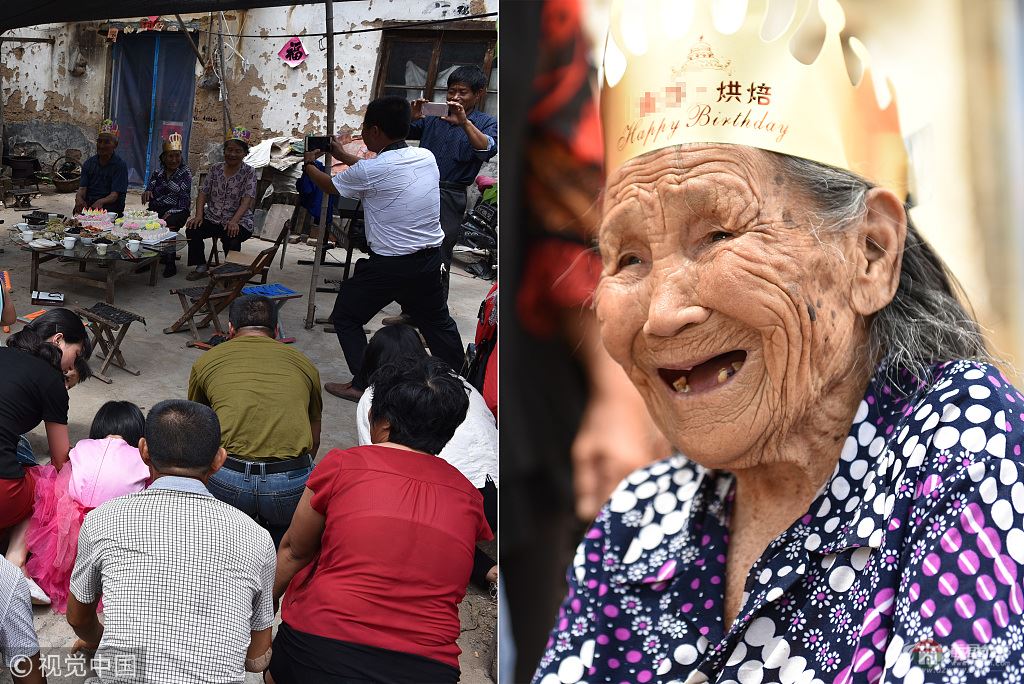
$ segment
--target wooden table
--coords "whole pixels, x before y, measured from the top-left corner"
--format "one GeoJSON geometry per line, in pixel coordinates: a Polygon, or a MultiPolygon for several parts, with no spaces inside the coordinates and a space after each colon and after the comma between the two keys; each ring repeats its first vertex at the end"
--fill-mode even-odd
{"type": "Polygon", "coordinates": [[[38,290],[39,275],[54,277],[105,290],[106,294],[105,300],[109,305],[114,303],[115,283],[127,275],[143,271],[148,268],[150,272],[149,286],[156,286],[158,268],[161,256],[165,253],[173,253],[183,248],[187,242],[182,236],[177,239],[155,247],[144,246],[136,256],[130,256],[125,248],[119,244],[110,245],[106,255],[99,255],[94,246],[84,246],[79,240],[73,249],[68,250],[60,246],[48,249],[40,249],[23,245],[22,249],[31,252],[31,290],[38,290]],[[80,265],[77,273],[42,267],[46,263],[56,259],[66,262],[76,262],[80,265]],[[105,269],[105,274],[85,272],[88,263],[96,263],[105,269]]]}

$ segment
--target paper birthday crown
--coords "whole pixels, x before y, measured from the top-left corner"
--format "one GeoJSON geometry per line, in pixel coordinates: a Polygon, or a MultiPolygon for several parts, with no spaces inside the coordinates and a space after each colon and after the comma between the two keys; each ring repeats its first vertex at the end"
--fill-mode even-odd
{"type": "Polygon", "coordinates": [[[854,37],[848,41],[864,70],[859,83],[852,84],[840,36],[846,18],[837,0],[796,0],[792,18],[780,35],[765,41],[763,34],[768,0],[748,0],[745,17],[735,32],[719,31],[714,15],[727,2],[707,0],[647,0],[627,6],[624,0],[614,0],[604,57],[601,108],[607,169],[611,172],[633,158],[661,148],[688,143],[727,143],[748,146],[796,156],[851,171],[893,191],[904,201],[908,195],[908,159],[901,135],[892,84],[885,82],[892,100],[884,109],[877,99],[866,48],[854,37]],[[807,65],[795,58],[789,45],[815,8],[825,26],[824,42],[817,57],[807,65]]]}
{"type": "Polygon", "coordinates": [[[116,123],[115,123],[110,119],[106,119],[101,122],[98,132],[98,135],[109,135],[118,138],[119,136],[119,129],[116,123]]]}
{"type": "Polygon", "coordinates": [[[244,127],[240,126],[234,126],[225,139],[229,141],[233,140],[241,142],[248,146],[250,145],[251,135],[252,137],[251,131],[244,127]]]}
{"type": "Polygon", "coordinates": [[[174,151],[181,151],[183,148],[183,138],[180,133],[174,132],[169,135],[167,139],[163,144],[163,152],[174,151]]]}

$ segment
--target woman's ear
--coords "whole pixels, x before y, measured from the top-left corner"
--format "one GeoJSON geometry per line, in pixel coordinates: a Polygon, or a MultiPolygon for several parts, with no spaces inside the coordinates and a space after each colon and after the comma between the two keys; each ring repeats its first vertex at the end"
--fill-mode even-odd
{"type": "Polygon", "coordinates": [[[390,437],[390,423],[387,419],[375,420],[371,409],[368,414],[368,418],[370,422],[370,435],[371,443],[376,444],[389,441],[390,437]]]}
{"type": "Polygon", "coordinates": [[[868,192],[866,199],[867,211],[857,230],[851,301],[854,310],[862,316],[869,316],[884,308],[893,299],[899,282],[900,270],[907,229],[907,215],[903,204],[890,190],[874,188],[868,192]]]}

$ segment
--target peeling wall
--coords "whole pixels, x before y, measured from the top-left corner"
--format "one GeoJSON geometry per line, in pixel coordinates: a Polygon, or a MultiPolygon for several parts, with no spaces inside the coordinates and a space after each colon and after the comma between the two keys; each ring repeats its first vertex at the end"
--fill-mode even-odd
{"type": "Polygon", "coordinates": [[[12,146],[28,141],[37,143],[36,149],[44,161],[63,155],[65,147],[85,147],[83,151],[90,154],[94,151],[94,131],[103,117],[105,98],[104,83],[109,46],[97,32],[95,23],[36,26],[9,32],[19,37],[54,37],[54,44],[13,42],[8,34],[0,49],[0,82],[7,134],[12,146]],[[72,75],[81,72],[82,63],[85,67],[83,75],[72,75]]]}
{"type": "MultiPolygon", "coordinates": [[[[107,103],[107,67],[112,48],[95,23],[36,26],[11,32],[18,36],[55,37],[55,44],[4,42],[0,51],[0,85],[10,146],[35,136],[44,149],[61,145],[68,140],[84,141],[86,155],[94,152],[93,138],[107,103]],[[85,65],[84,76],[70,75],[76,62],[85,65]]],[[[256,140],[279,135],[302,135],[321,132],[326,125],[325,69],[326,53],[324,38],[303,38],[309,59],[293,69],[276,56],[286,37],[226,39],[225,57],[232,124],[252,128],[256,140]]],[[[358,128],[375,80],[381,37],[379,31],[335,37],[335,124],[358,128]]],[[[497,11],[498,0],[365,0],[361,2],[336,2],[334,8],[335,31],[380,27],[385,22],[452,18],[497,11]]],[[[225,33],[258,36],[275,36],[323,31],[324,17],[322,5],[302,5],[285,7],[226,12],[225,33]]],[[[197,171],[220,159],[222,136],[222,107],[217,91],[197,87],[203,70],[196,64],[197,85],[188,163],[197,171]]],[[[209,15],[186,15],[206,27],[209,15]]],[[[200,49],[206,57],[206,34],[200,34],[200,49]]]]}

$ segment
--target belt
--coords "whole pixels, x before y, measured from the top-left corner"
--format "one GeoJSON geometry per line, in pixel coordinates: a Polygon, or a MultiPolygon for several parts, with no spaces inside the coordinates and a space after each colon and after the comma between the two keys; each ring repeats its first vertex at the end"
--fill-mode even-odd
{"type": "Polygon", "coordinates": [[[442,189],[453,190],[457,190],[465,191],[469,185],[465,184],[457,183],[445,181],[440,181],[438,186],[442,189]]]}
{"type": "Polygon", "coordinates": [[[223,467],[233,471],[244,473],[248,471],[264,475],[281,473],[311,467],[313,462],[308,453],[301,456],[287,460],[271,461],[260,461],[243,459],[235,456],[228,456],[223,467]]]}

